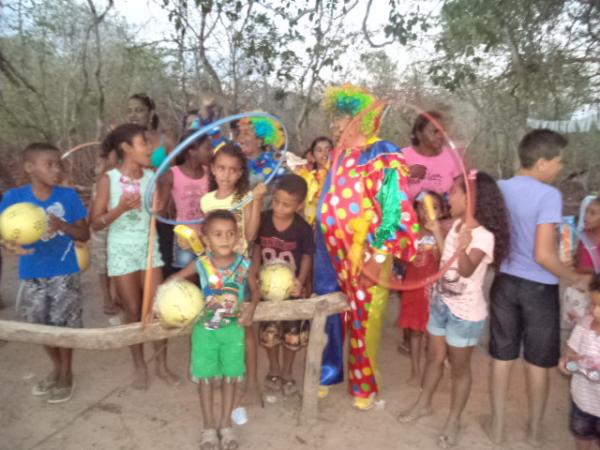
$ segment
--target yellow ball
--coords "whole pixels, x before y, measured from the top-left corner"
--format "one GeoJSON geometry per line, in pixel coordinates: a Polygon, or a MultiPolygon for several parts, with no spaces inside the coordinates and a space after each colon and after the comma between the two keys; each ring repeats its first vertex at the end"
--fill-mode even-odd
{"type": "Polygon", "coordinates": [[[78,246],[76,245],[75,249],[78,265],[81,272],[85,271],[89,268],[90,264],[90,253],[89,249],[86,245],[78,246]]]}
{"type": "Polygon", "coordinates": [[[182,280],[176,280],[162,285],[157,292],[157,308],[162,324],[167,327],[174,328],[181,328],[186,326],[193,322],[203,311],[205,302],[204,295],[197,285],[188,281],[182,280]]]}
{"type": "Polygon", "coordinates": [[[30,203],[24,202],[12,205],[5,210],[0,217],[0,233],[3,239],[8,241],[12,241],[19,245],[28,245],[37,242],[45,233],[47,226],[46,212],[42,208],[30,203]]]}
{"type": "Polygon", "coordinates": [[[288,299],[293,288],[295,279],[295,275],[293,269],[286,263],[280,262],[276,262],[263,266],[259,274],[260,290],[262,298],[269,301],[282,301],[288,299]]]}

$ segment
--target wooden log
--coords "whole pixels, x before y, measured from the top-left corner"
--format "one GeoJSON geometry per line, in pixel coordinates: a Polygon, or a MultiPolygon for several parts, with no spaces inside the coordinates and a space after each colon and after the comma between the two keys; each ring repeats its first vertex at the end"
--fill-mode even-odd
{"type": "MultiPolygon", "coordinates": [[[[187,335],[191,334],[192,327],[181,329],[165,329],[156,321],[144,326],[140,323],[100,328],[86,328],[80,329],[31,324],[22,322],[0,320],[0,340],[69,348],[100,350],[116,349],[136,344],[187,335]]],[[[340,313],[348,308],[346,298],[343,294],[338,292],[308,299],[302,299],[275,303],[271,302],[261,302],[256,309],[253,321],[312,319],[316,311],[316,305],[323,301],[326,306],[326,314],[340,313]]]]}
{"type": "Polygon", "coordinates": [[[300,419],[301,423],[311,425],[316,423],[318,418],[318,390],[321,372],[323,351],[327,343],[328,338],[325,329],[326,321],[328,314],[328,306],[326,300],[320,300],[315,307],[315,313],[311,325],[309,340],[306,359],[303,391],[302,408],[300,419]]]}

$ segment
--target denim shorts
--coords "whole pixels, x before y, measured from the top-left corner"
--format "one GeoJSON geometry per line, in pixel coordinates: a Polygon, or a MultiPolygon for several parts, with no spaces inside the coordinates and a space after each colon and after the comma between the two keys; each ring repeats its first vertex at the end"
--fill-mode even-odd
{"type": "Polygon", "coordinates": [[[571,402],[570,421],[569,426],[570,430],[576,438],[583,439],[595,440],[600,438],[600,418],[581,410],[572,400],[571,402]]]}
{"type": "Polygon", "coordinates": [[[427,330],[431,335],[438,336],[445,336],[447,344],[453,347],[462,348],[475,346],[478,342],[486,320],[478,321],[470,321],[457,317],[442,300],[440,294],[433,293],[429,320],[427,330]]]}

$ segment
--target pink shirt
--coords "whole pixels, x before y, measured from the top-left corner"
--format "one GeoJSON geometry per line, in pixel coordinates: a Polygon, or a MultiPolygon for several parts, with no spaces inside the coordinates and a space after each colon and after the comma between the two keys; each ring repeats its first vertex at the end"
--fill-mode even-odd
{"type": "MultiPolygon", "coordinates": [[[[596,261],[600,261],[600,248],[592,243],[593,247],[589,249],[584,244],[583,242],[579,242],[577,251],[578,257],[579,268],[594,269],[595,271],[595,266],[593,257],[590,251],[595,253],[594,257],[596,261]]],[[[591,242],[590,238],[587,239],[591,242]]]]}
{"type": "MultiPolygon", "coordinates": [[[[581,357],[589,362],[586,366],[591,364],[600,366],[600,337],[590,328],[593,320],[592,316],[588,315],[583,318],[574,328],[568,341],[567,345],[581,357]]],[[[589,380],[582,373],[576,373],[572,375],[571,384],[571,392],[573,400],[582,411],[600,418],[600,384],[589,380]]]]}
{"type": "Polygon", "coordinates": [[[200,206],[200,198],[208,192],[208,176],[206,172],[204,176],[198,179],[191,178],[185,175],[179,166],[174,166],[170,169],[173,175],[172,197],[175,203],[178,221],[185,220],[193,220],[204,217],[200,206]]]}
{"type": "Polygon", "coordinates": [[[433,156],[425,156],[420,154],[412,147],[405,147],[403,151],[407,166],[418,165],[426,166],[426,172],[423,179],[409,179],[408,194],[410,199],[414,199],[422,190],[432,191],[441,194],[447,193],[450,189],[454,179],[461,174],[461,169],[457,159],[459,156],[453,153],[454,151],[448,147],[444,147],[439,155],[433,156]]]}
{"type": "MultiPolygon", "coordinates": [[[[467,248],[467,254],[473,249],[478,249],[486,254],[470,277],[466,278],[459,275],[458,270],[458,259],[454,261],[436,285],[436,290],[441,294],[442,298],[453,314],[465,320],[474,321],[484,320],[487,316],[487,306],[483,291],[483,282],[488,267],[493,261],[494,241],[494,235],[482,226],[472,229],[472,239],[470,244],[467,248]]],[[[456,219],[444,242],[444,248],[441,261],[441,265],[445,264],[455,253],[458,245],[458,234],[457,229],[462,221],[456,219]]]]}

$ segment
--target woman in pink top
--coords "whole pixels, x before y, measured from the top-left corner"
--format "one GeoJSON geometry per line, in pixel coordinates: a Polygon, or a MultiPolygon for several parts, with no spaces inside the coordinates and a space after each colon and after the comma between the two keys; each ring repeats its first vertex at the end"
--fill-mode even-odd
{"type": "MultiPolygon", "coordinates": [[[[211,140],[207,134],[194,142],[176,158],[175,165],[159,180],[158,185],[162,215],[175,216],[177,221],[186,221],[199,219],[203,216],[200,206],[200,198],[208,192],[208,166],[211,154],[211,140]]],[[[178,268],[184,267],[195,257],[191,250],[182,248],[176,238],[173,245],[173,259],[172,266],[178,268]]],[[[182,137],[182,142],[198,130],[188,130],[182,137]]],[[[199,225],[189,225],[199,232],[199,225]]]]}
{"type": "Polygon", "coordinates": [[[408,193],[410,199],[414,199],[422,191],[432,191],[443,195],[448,193],[454,179],[461,174],[461,169],[458,161],[450,148],[444,146],[445,141],[442,132],[432,123],[432,119],[437,122],[441,122],[442,118],[441,114],[435,111],[431,111],[419,115],[415,120],[411,134],[411,140],[412,146],[403,149],[405,160],[410,169],[408,193]]]}
{"type": "Polygon", "coordinates": [[[401,422],[410,422],[432,413],[431,400],[443,373],[444,363],[447,356],[451,366],[452,385],[450,411],[445,424],[438,438],[438,447],[447,448],[456,446],[461,416],[469,396],[471,384],[470,360],[473,348],[477,344],[487,316],[487,307],[483,291],[484,277],[489,266],[498,267],[508,252],[509,230],[503,197],[495,181],[490,175],[480,172],[476,176],[475,186],[476,198],[473,224],[467,225],[467,204],[464,180],[460,178],[455,181],[449,193],[450,210],[454,222],[444,242],[438,221],[425,224],[431,229],[438,243],[438,247],[443,248],[441,266],[457,254],[457,258],[434,287],[427,330],[428,336],[427,363],[424,371],[423,388],[415,405],[397,418],[401,422]]]}

